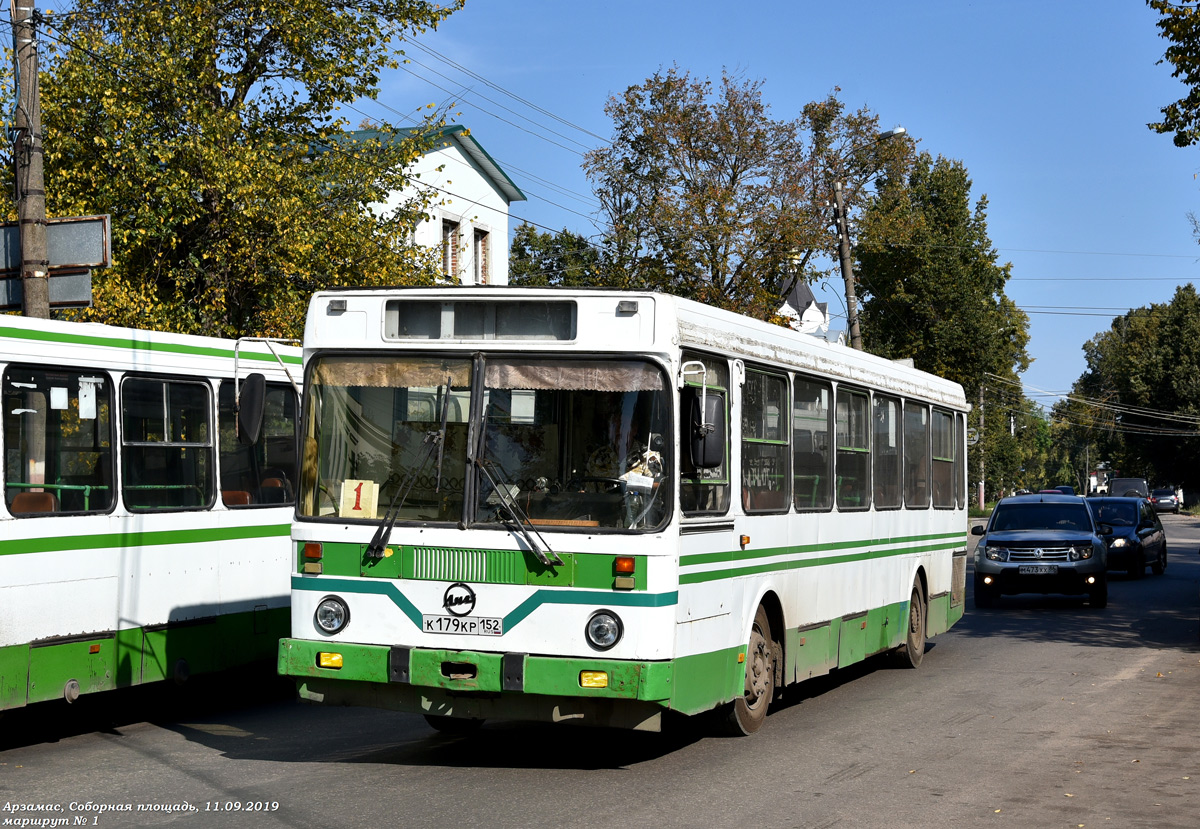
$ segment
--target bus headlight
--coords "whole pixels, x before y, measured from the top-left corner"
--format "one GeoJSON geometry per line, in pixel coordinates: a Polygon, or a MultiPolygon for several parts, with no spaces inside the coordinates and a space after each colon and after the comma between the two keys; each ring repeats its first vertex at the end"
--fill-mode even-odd
{"type": "Polygon", "coordinates": [[[328,634],[335,634],[341,631],[349,621],[350,613],[346,604],[339,598],[335,596],[328,596],[320,601],[314,615],[314,622],[321,631],[328,634]]]}
{"type": "Polygon", "coordinates": [[[623,635],[623,627],[620,619],[614,612],[607,610],[599,610],[590,617],[585,627],[585,638],[590,646],[601,651],[608,650],[617,644],[623,635]]]}

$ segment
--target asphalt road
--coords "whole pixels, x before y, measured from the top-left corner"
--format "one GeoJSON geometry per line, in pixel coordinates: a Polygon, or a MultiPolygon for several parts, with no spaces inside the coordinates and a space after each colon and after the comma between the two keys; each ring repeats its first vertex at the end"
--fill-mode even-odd
{"type": "Polygon", "coordinates": [[[752,738],[720,738],[694,726],[659,735],[491,723],[471,738],[439,736],[420,717],[359,709],[327,709],[297,705],[278,683],[239,693],[213,681],[163,695],[161,688],[84,699],[77,706],[47,705],[10,713],[0,720],[0,819],[68,818],[68,825],[207,827],[557,827],[566,825],[679,827],[1193,827],[1200,823],[1200,600],[1200,520],[1165,515],[1170,553],[1167,573],[1134,581],[1115,575],[1104,611],[1065,597],[1005,597],[994,610],[973,610],[950,632],[935,638],[919,670],[896,669],[882,658],[794,688],[752,738]],[[62,808],[56,812],[12,812],[12,803],[62,808]],[[128,806],[136,811],[98,811],[100,806],[128,806]]]}

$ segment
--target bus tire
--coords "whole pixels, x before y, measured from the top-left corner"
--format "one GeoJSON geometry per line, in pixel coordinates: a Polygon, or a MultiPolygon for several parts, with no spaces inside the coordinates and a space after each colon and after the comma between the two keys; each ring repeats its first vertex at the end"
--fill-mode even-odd
{"type": "Polygon", "coordinates": [[[476,719],[426,714],[424,718],[429,726],[439,732],[451,735],[461,735],[473,733],[479,729],[485,721],[481,719],[476,719]]]}
{"type": "Polygon", "coordinates": [[[926,644],[927,610],[919,581],[914,582],[909,604],[908,625],[905,644],[901,645],[895,652],[896,660],[901,667],[910,668],[915,668],[919,667],[923,659],[926,644]]]}
{"type": "Polygon", "coordinates": [[[765,608],[759,605],[750,633],[745,662],[745,689],[742,697],[733,701],[728,711],[726,726],[729,733],[736,736],[751,735],[759,729],[766,718],[769,706],[774,696],[777,682],[776,672],[775,646],[772,640],[769,621],[765,608]]]}

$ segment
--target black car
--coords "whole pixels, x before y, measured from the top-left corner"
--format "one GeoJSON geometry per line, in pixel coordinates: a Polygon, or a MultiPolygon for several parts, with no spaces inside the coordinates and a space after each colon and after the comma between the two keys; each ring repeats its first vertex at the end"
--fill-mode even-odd
{"type": "Polygon", "coordinates": [[[1108,570],[1125,570],[1131,578],[1141,578],[1148,564],[1155,575],[1163,574],[1167,565],[1167,545],[1164,531],[1155,509],[1147,499],[1139,497],[1099,497],[1087,499],[1098,523],[1112,528],[1112,533],[1106,537],[1108,570]]]}
{"type": "Polygon", "coordinates": [[[986,526],[974,526],[971,533],[983,536],[976,546],[974,558],[974,594],[976,607],[990,607],[1001,594],[1034,593],[1087,594],[1091,606],[1101,608],[1107,605],[1106,546],[1101,534],[1112,530],[1098,525],[1084,498],[1055,492],[1009,497],[998,502],[986,526]]]}

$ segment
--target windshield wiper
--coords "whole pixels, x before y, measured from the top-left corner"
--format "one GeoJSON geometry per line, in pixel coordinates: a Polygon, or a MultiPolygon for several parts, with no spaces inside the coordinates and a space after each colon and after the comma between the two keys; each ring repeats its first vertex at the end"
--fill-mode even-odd
{"type": "Polygon", "coordinates": [[[383,518],[366,550],[367,558],[383,559],[395,521],[418,477],[424,471],[437,449],[437,479],[434,492],[440,492],[444,447],[451,387],[451,379],[448,375],[446,383],[446,390],[443,398],[439,430],[427,432],[422,442],[427,447],[420,464],[413,469],[405,483],[397,489],[384,514],[383,518]]]}
{"type": "Polygon", "coordinates": [[[545,566],[561,566],[563,562],[537,530],[530,519],[522,509],[510,489],[512,479],[502,465],[484,457],[486,450],[487,416],[491,406],[490,402],[483,407],[478,443],[473,463],[487,479],[492,486],[502,508],[507,511],[509,520],[504,523],[515,525],[537,559],[545,566]],[[488,469],[489,464],[497,468],[504,479],[502,486],[488,469]],[[530,530],[535,534],[545,549],[545,554],[531,535],[530,530]]]}

